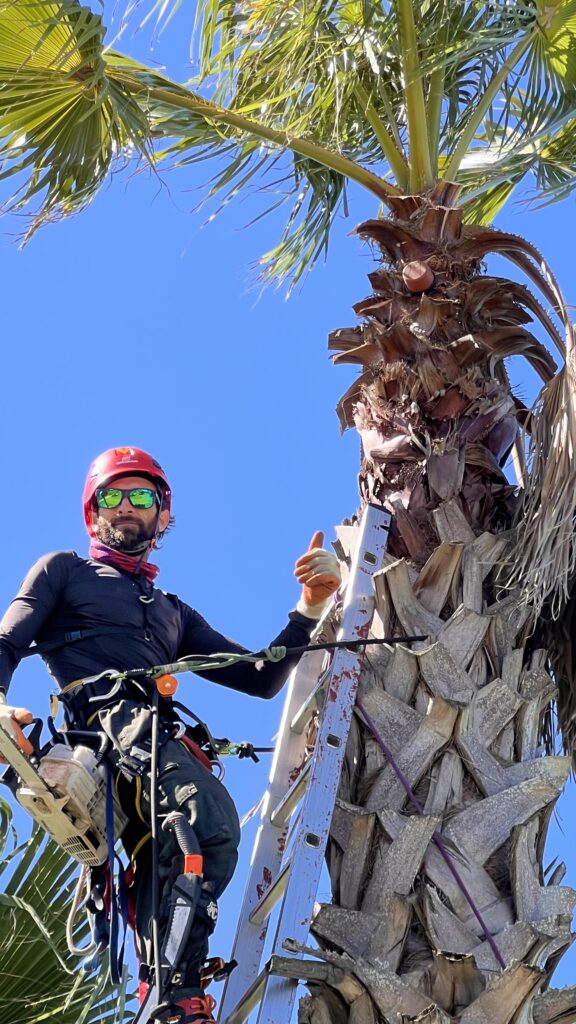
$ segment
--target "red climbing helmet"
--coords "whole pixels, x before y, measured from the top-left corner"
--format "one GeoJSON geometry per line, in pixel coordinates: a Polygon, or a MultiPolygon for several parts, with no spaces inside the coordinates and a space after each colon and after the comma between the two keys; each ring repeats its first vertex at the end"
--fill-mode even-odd
{"type": "Polygon", "coordinates": [[[90,536],[94,536],[91,523],[92,503],[97,489],[104,486],[114,479],[123,476],[146,476],[159,486],[162,498],[162,510],[171,510],[171,489],[164,471],[158,462],[148,453],[139,448],[127,447],[110,449],[99,455],[90,466],[82,496],[85,523],[90,536]]]}

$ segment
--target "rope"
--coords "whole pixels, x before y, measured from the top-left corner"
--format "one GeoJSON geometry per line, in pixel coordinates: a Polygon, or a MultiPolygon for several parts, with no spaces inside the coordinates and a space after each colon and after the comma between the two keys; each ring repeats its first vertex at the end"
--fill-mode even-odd
{"type": "Polygon", "coordinates": [[[349,649],[377,645],[390,645],[428,640],[426,635],[342,640],[291,648],[280,646],[273,646],[254,653],[216,653],[209,655],[197,655],[183,658],[176,662],[152,667],[147,669],[134,669],[119,673],[117,672],[110,673],[109,678],[114,680],[119,679],[148,677],[165,674],[169,675],[189,671],[195,673],[228,667],[238,663],[251,663],[257,666],[266,663],[276,663],[287,657],[299,656],[305,653],[321,650],[349,649]]]}
{"type": "Polygon", "coordinates": [[[95,683],[105,678],[114,681],[133,679],[153,678],[162,675],[172,675],[185,672],[199,673],[232,666],[239,663],[252,663],[258,668],[267,663],[277,663],[288,657],[296,657],[305,653],[323,650],[330,651],[340,649],[352,650],[368,646],[401,644],[427,640],[429,636],[423,635],[343,640],[290,648],[279,646],[268,647],[258,652],[235,653],[229,652],[187,656],[175,662],[144,668],[138,668],[122,671],[107,669],[97,674],[72,681],[61,689],[60,693],[65,694],[83,685],[95,683]]]}
{"type": "MultiPolygon", "coordinates": [[[[506,964],[494,940],[482,915],[452,859],[440,835],[436,831],[432,837],[433,841],[474,914],[497,961],[502,969],[506,970],[506,964]]],[[[396,775],[418,815],[425,816],[425,811],[416,796],[408,780],[397,763],[392,753],[385,743],[374,722],[362,703],[361,699],[357,698],[356,705],[363,719],[396,775]]]]}
{"type": "Polygon", "coordinates": [[[144,669],[136,669],[110,675],[111,679],[139,678],[167,674],[167,675],[185,672],[191,672],[195,673],[222,668],[226,668],[239,663],[248,663],[257,664],[267,662],[275,663],[284,659],[288,652],[286,647],[277,646],[268,648],[256,653],[215,653],[211,655],[195,655],[183,658],[175,662],[144,669]]]}
{"type": "Polygon", "coordinates": [[[68,949],[73,956],[85,957],[95,952],[97,948],[97,944],[92,937],[88,944],[82,947],[76,945],[73,934],[78,912],[82,898],[82,891],[87,883],[89,873],[89,869],[88,865],[84,864],[81,869],[77,883],[72,903],[66,924],[66,937],[68,949]]]}

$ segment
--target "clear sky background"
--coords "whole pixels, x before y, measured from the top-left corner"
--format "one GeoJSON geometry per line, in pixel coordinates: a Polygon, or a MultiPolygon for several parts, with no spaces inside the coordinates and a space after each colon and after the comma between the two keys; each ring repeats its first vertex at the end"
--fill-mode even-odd
{"type": "MultiPolygon", "coordinates": [[[[283,625],[299,594],[292,566],[316,529],[324,529],[329,543],[336,523],[357,509],[358,437],[340,434],[334,406],[355,375],[352,367],[330,367],[326,346],[328,331],[355,323],[351,305],[370,293],[366,275],[375,265],[374,254],[349,233],[358,221],[378,213],[373,198],[351,190],[351,217],[337,224],[327,265],[320,265],[288,302],[283,291],[260,290],[253,264],[278,238],[280,220],[275,216],[246,227],[264,205],[258,196],[246,197],[206,226],[209,210],[193,212],[206,193],[208,166],[155,176],[148,171],[116,173],[85,214],[41,231],[23,251],[18,242],[25,225],[17,216],[0,219],[0,272],[3,283],[3,356],[0,413],[4,499],[0,503],[0,530],[4,542],[0,608],[4,610],[32,561],[45,552],[61,549],[87,550],[79,498],[88,464],[97,453],[111,446],[137,445],[154,452],[172,480],[176,525],[158,556],[161,586],[196,607],[213,625],[254,650],[264,646],[283,625]]],[[[182,677],[179,697],[209,723],[215,734],[267,746],[279,723],[283,694],[271,702],[258,701],[191,677],[182,677]]],[[[574,206],[572,201],[536,212],[512,204],[497,226],[530,238],[554,267],[569,303],[574,301],[573,264],[574,206]]],[[[147,31],[125,36],[119,50],[164,65],[171,76],[183,81],[189,73],[188,40],[192,14],[185,4],[151,53],[147,31]]],[[[572,784],[561,799],[549,833],[548,858],[567,861],[567,882],[576,885],[575,798],[572,784]]],[[[228,954],[243,891],[255,827],[246,828],[237,875],[221,902],[221,919],[211,952],[228,954]]],[[[226,781],[242,815],[256,802],[267,785],[268,756],[259,765],[229,760],[226,781]]],[[[10,696],[45,716],[51,683],[41,663],[27,660],[18,673],[10,696]]],[[[520,363],[510,363],[518,393],[526,400],[534,395],[534,380],[520,363]]],[[[575,983],[576,952],[573,947],[556,972],[555,985],[575,983]]],[[[0,206],[10,195],[9,183],[0,183],[0,206]]],[[[514,276],[501,262],[491,269],[514,276]]]]}

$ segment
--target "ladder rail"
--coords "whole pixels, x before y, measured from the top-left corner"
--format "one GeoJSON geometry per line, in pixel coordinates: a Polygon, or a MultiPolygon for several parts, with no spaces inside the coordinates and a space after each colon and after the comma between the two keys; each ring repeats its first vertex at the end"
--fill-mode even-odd
{"type": "MultiPolygon", "coordinates": [[[[240,1024],[255,1008],[254,991],[257,978],[262,977],[261,964],[272,904],[283,894],[273,942],[273,952],[286,954],[282,944],[288,938],[304,943],[307,937],[321,871],[351,723],[363,652],[337,649],[325,678],[325,693],[313,755],[307,765],[308,786],[295,784],[294,771],[307,743],[300,709],[307,702],[313,715],[316,702],[311,698],[322,664],[317,652],[311,653],[316,663],[297,666],[290,681],[271,773],[232,955],[240,964],[228,980],[222,1002],[220,1024],[240,1024]],[[296,831],[288,862],[283,862],[290,815],[278,813],[276,825],[271,818],[282,806],[293,811],[300,801],[291,799],[294,790],[305,790],[298,815],[296,831]]],[[[367,506],[361,524],[344,603],[340,636],[347,639],[366,638],[371,623],[375,604],[372,577],[383,563],[391,515],[374,506],[367,506]]],[[[269,975],[257,989],[261,1004],[257,1024],[288,1024],[298,986],[295,980],[269,975]]]]}
{"type": "MultiPolygon", "coordinates": [[[[283,945],[287,938],[298,944],[305,944],[308,935],[326,850],[334,807],[340,781],[365,649],[353,651],[339,649],[334,654],[326,701],[320,721],[308,787],[301,809],[297,836],[291,854],[292,867],[282,901],[273,944],[273,954],[291,955],[283,945]]],[[[385,552],[390,517],[379,508],[380,516],[368,509],[362,524],[351,575],[350,587],[344,604],[340,634],[343,638],[352,639],[366,637],[373,618],[375,597],[372,581],[373,574],[382,564],[385,552]]],[[[288,1024],[296,996],[297,981],[271,974],[266,983],[256,1024],[288,1024]]]]}
{"type": "Polygon", "coordinates": [[[278,741],[270,770],[269,783],[261,811],[261,819],[256,835],[245,894],[231,956],[239,965],[225,982],[220,1014],[223,1021],[258,974],[268,926],[268,918],[259,923],[251,921],[251,916],[263,899],[282,863],[288,833],[289,821],[284,821],[281,826],[272,826],[270,819],[272,812],[279,806],[290,786],[290,773],[304,756],[306,741],[305,732],[295,733],[289,729],[291,720],[314,688],[326,656],[326,651],[306,653],[291,674],[278,735],[278,741]]]}

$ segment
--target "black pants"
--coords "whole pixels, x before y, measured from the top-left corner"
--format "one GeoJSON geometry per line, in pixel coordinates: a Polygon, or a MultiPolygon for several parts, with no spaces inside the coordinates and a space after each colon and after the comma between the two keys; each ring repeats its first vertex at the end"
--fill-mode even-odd
{"type": "MultiPolygon", "coordinates": [[[[217,914],[217,900],[231,879],[236,865],[240,831],[236,809],[226,789],[198,760],[179,739],[168,738],[162,731],[158,757],[158,808],[160,819],[175,810],[183,812],[195,831],[203,857],[203,885],[194,921],[181,967],[184,971],[184,984],[178,991],[178,998],[200,995],[199,970],[208,953],[208,939],[215,926],[217,914]]],[[[136,944],[141,963],[153,964],[151,935],[152,903],[151,868],[151,843],[144,838],[150,829],[150,773],[146,770],[140,777],[141,783],[126,778],[122,771],[122,755],[150,740],[151,718],[150,709],[132,700],[123,700],[99,713],[100,725],[112,742],[121,805],[129,820],[122,839],[129,856],[141,845],[136,855],[133,892],[136,910],[136,944]]],[[[159,920],[161,945],[164,936],[171,885],[180,856],[180,849],[173,833],[158,828],[161,902],[159,920]]]]}

